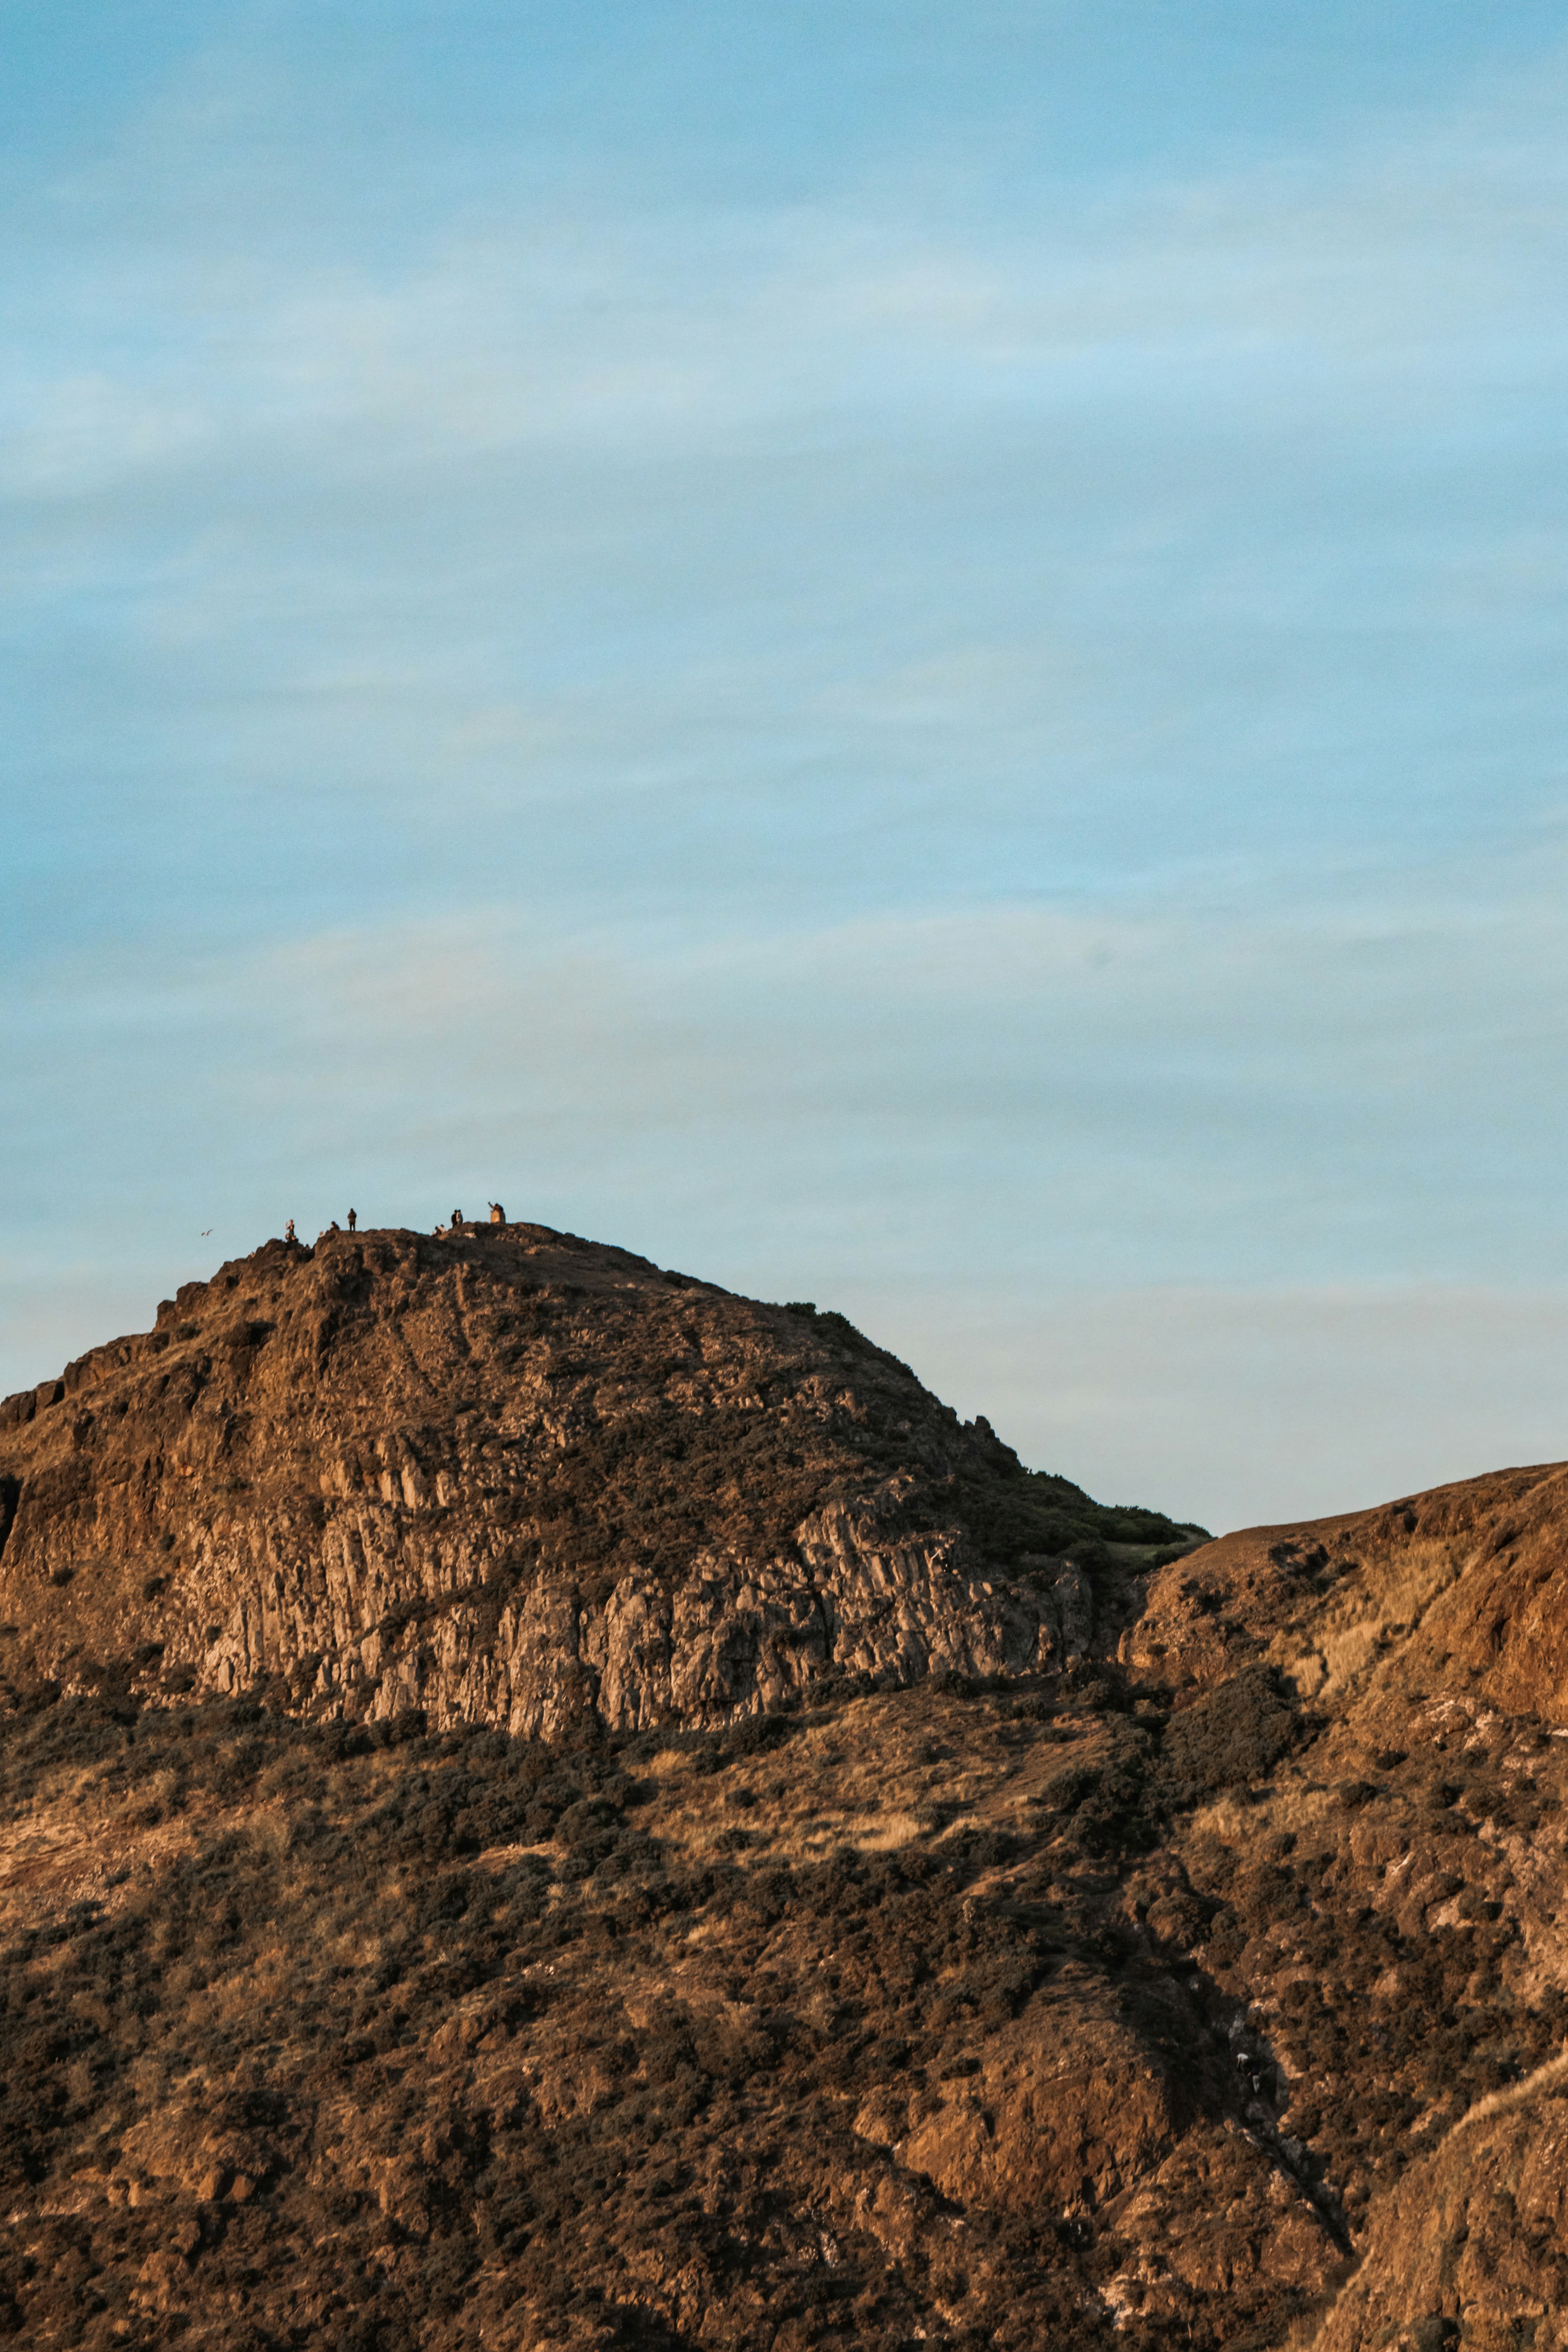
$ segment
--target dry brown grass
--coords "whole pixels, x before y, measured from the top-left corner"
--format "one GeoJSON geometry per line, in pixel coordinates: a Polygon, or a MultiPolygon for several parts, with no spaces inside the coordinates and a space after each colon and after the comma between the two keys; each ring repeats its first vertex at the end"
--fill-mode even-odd
{"type": "Polygon", "coordinates": [[[1313,1609],[1309,1625],[1295,1624],[1276,1639],[1269,1654],[1289,1675],[1302,1696],[1321,1706],[1341,1700],[1369,1670],[1395,1660],[1433,1604],[1462,1574],[1469,1548],[1444,1540],[1415,1540],[1369,1567],[1363,1576],[1338,1586],[1313,1609]]]}
{"type": "MultiPolygon", "coordinates": [[[[973,1709],[929,1696],[917,1707],[900,1694],[863,1698],[847,1705],[829,1723],[804,1729],[790,1741],[787,1759],[769,1753],[729,1766],[720,1801],[699,1755],[689,1748],[664,1751],[646,1769],[652,1791],[633,1815],[638,1826],[691,1863],[744,1851],[749,1862],[810,1864],[847,1847],[864,1853],[889,1853],[923,1837],[940,1839],[963,1829],[1010,1827],[1025,1815],[1060,1761],[1059,1749],[1033,1738],[1015,1748],[992,1731],[977,1740],[973,1709]]],[[[1096,1747],[1096,1727],[1082,1726],[1085,1754],[1096,1747]]]]}

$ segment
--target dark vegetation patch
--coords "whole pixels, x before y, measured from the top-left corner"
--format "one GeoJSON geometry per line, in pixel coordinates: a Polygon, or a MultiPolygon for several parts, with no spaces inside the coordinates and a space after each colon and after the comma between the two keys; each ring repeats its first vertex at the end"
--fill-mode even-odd
{"type": "Polygon", "coordinates": [[[1180,1805],[1227,1786],[1264,1778],[1290,1748],[1301,1729],[1299,1708],[1272,1667],[1260,1664],[1247,1666],[1170,1719],[1163,1742],[1163,1791],[1168,1801],[1180,1805]]]}
{"type": "Polygon", "coordinates": [[[1047,1780],[1041,1795],[1048,1808],[1063,1816],[1073,1843],[1089,1856],[1125,1859],[1150,1852],[1160,1840],[1162,1810],[1154,1733],[1145,1725],[1118,1722],[1108,1727],[1110,1735],[1092,1763],[1068,1762],[1047,1780]]]}
{"type": "Polygon", "coordinates": [[[879,1357],[903,1372],[909,1368],[886,1350],[882,1349],[838,1310],[820,1308],[811,1301],[792,1301],[785,1304],[785,1311],[809,1322],[817,1332],[837,1339],[852,1349],[879,1357]]]}
{"type": "Polygon", "coordinates": [[[987,1477],[971,1471],[959,1471],[952,1483],[956,1514],[972,1528],[985,1557],[1001,1563],[1018,1564],[1028,1556],[1069,1557],[1090,1570],[1109,1569],[1115,1558],[1111,1547],[1152,1548],[1156,1566],[1207,1539],[1204,1530],[1184,1527],[1153,1509],[1099,1504],[1068,1479],[1058,1475],[1024,1469],[1014,1457],[1013,1468],[987,1477]]]}
{"type": "MultiPolygon", "coordinates": [[[[1549,1758],[1550,1789],[1531,1774],[1503,1780],[1495,1755],[1531,1751],[1536,1727],[1492,1717],[1493,1753],[1423,1748],[1378,1752],[1387,1780],[1351,1772],[1324,1785],[1329,1806],[1300,1830],[1226,1841],[1205,1831],[1185,1851],[1199,1912],[1189,1924],[1194,1943],[1222,1988],[1269,2004],[1268,2038],[1286,2064],[1284,2129],[1310,2145],[1321,2176],[1334,2182],[1354,2230],[1371,2201],[1435,2145],[1473,2102],[1520,2080],[1560,2049],[1568,2032],[1568,2000],[1559,1988],[1531,1982],[1519,1918],[1520,1894],[1505,1854],[1476,1833],[1484,1822],[1520,1830],[1562,1801],[1558,1759],[1549,1758]],[[1385,1877],[1365,1853],[1399,1854],[1398,1870],[1385,1877]]],[[[1260,1756],[1283,1732],[1263,1700],[1260,1756]]],[[[1164,1738],[1168,1750],[1196,1708],[1174,1717],[1164,1738]]]]}

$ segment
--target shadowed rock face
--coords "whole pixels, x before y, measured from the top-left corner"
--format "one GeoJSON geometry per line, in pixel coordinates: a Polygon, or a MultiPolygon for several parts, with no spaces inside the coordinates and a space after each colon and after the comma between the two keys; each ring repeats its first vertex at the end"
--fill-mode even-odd
{"type": "MultiPolygon", "coordinates": [[[[1029,1549],[1088,1500],[1066,1481],[1031,1477],[983,1423],[966,1428],[900,1365],[835,1317],[763,1306],[540,1227],[520,1226],[433,1239],[400,1232],[325,1237],[313,1252],[275,1242],[162,1307],[154,1332],[109,1345],[0,1410],[0,1596],[13,1677],[71,1681],[112,1668],[134,1685],[230,1693],[267,1686],[349,1717],[381,1719],[408,1708],[550,1738],[590,1713],[613,1728],[725,1722],[846,1672],[907,1683],[941,1665],[971,1674],[1028,1673],[1087,1650],[1093,1619],[1089,1580],[1065,1556],[1029,1549]]],[[[1155,1539],[1185,1533],[1146,1513],[1155,1539]]]]}
{"type": "Polygon", "coordinates": [[[762,2352],[919,2343],[1052,2352],[1419,2352],[1566,2343],[1561,2051],[1568,2034],[1568,1471],[1518,1469],[1313,1525],[1249,1530],[1200,1546],[1157,1513],[1108,1511],[956,1417],[840,1318],[744,1301],[616,1251],[531,1227],[272,1244],[161,1308],[154,1332],[105,1348],[0,1411],[0,2329],[28,2342],[242,2352],[307,2342],[386,2352],[626,2344],[762,2352]]]}

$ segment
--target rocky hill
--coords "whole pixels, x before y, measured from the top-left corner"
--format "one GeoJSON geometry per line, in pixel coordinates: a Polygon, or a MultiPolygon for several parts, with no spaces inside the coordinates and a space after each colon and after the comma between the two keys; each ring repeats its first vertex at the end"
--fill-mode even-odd
{"type": "Polygon", "coordinates": [[[994,2346],[1358,2352],[1558,2344],[1568,2294],[1561,2149],[1568,1958],[1563,1608],[1568,1471],[1516,1470],[1319,1525],[1252,1530],[1216,1541],[1025,1469],[983,1422],[965,1426],[840,1317],[738,1299],[618,1252],[530,1227],[444,1238],[389,1233],[259,1250],[1,1412],[0,2163],[6,2172],[0,2326],[27,2343],[236,2347],[994,2346]]]}
{"type": "Polygon", "coordinates": [[[153,1332],[110,1343],[0,1407],[0,1604],[12,1682],[115,1680],[137,1691],[260,1692],[347,1720],[380,1720],[420,1706],[441,1728],[462,1720],[549,1738],[591,1715],[611,1729],[720,1723],[776,1705],[829,1674],[910,1681],[941,1664],[971,1673],[1026,1672],[1087,1649],[1094,1596],[1085,1569],[1111,1537],[1134,1549],[1190,1545],[1196,1534],[1152,1512],[1101,1510],[1068,1480],[1027,1474],[984,1421],[967,1427],[840,1316],[741,1299],[619,1251],[523,1224],[430,1238],[402,1231],[268,1245],[163,1304],[153,1332]]]}

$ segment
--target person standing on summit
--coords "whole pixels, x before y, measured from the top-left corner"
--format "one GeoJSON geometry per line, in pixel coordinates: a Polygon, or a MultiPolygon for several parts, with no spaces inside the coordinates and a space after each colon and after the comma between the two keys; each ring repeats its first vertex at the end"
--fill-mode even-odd
{"type": "Polygon", "coordinates": [[[348,1229],[352,1234],[356,1230],[357,1212],[351,1206],[347,1212],[347,1222],[348,1229]]]}

